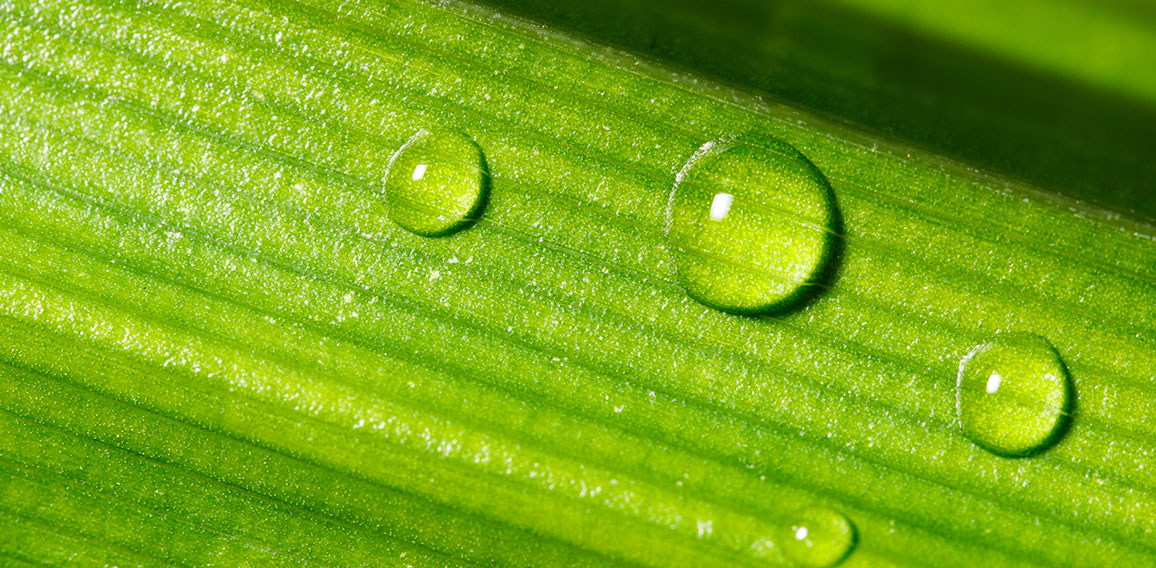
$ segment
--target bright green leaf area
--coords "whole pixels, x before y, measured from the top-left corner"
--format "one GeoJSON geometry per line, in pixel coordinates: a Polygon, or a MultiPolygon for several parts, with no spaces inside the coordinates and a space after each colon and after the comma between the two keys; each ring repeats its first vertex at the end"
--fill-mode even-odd
{"type": "Polygon", "coordinates": [[[608,565],[699,566],[786,564],[788,538],[802,511],[826,508],[846,517],[856,544],[840,566],[1151,565],[1156,562],[1156,423],[1156,245],[1151,227],[1123,224],[1011,181],[832,124],[788,107],[770,106],[466,8],[387,0],[126,2],[17,0],[0,7],[0,532],[6,564],[242,566],[608,565]],[[773,317],[734,316],[699,304],[680,287],[664,221],[675,174],[705,142],[746,133],[775,137],[799,150],[830,183],[842,220],[838,270],[809,303],[773,317]],[[1054,346],[1070,374],[1076,400],[1068,432],[1038,456],[1006,459],[980,448],[963,434],[955,414],[958,363],[975,345],[1008,331],[1041,335],[1054,346]],[[391,221],[383,184],[390,157],[421,128],[464,132],[484,154],[490,172],[489,203],[473,225],[439,239],[418,236],[391,221]]]}

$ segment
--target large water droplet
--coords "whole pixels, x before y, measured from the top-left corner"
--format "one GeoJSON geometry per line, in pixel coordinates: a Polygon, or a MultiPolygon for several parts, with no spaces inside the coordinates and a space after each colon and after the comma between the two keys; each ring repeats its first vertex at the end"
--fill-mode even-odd
{"type": "Polygon", "coordinates": [[[856,532],[854,526],[846,516],[829,508],[818,507],[805,510],[795,515],[793,520],[783,526],[779,538],[785,555],[794,562],[802,566],[813,568],[825,568],[834,566],[848,556],[856,542],[856,532]]]}
{"type": "Polygon", "coordinates": [[[488,197],[490,178],[483,151],[469,138],[457,133],[432,133],[423,129],[408,140],[390,159],[385,178],[384,189],[391,219],[411,232],[428,237],[444,236],[460,230],[476,220],[484,208],[488,197]]]}
{"type": "Polygon", "coordinates": [[[1031,455],[1048,447],[1059,438],[1067,418],[1072,397],[1071,386],[1066,368],[1057,352],[1045,339],[1033,335],[1019,334],[1002,334],[974,348],[961,362],[957,382],[957,411],[964,433],[976,444],[996,454],[1011,457],[1031,455]]]}
{"type": "Polygon", "coordinates": [[[667,235],[674,252],[679,280],[689,295],[707,306],[736,314],[761,314],[785,310],[799,303],[823,277],[834,253],[838,216],[831,189],[820,171],[789,144],[766,136],[747,135],[731,140],[721,140],[706,144],[696,152],[676,178],[667,211],[667,235]]]}

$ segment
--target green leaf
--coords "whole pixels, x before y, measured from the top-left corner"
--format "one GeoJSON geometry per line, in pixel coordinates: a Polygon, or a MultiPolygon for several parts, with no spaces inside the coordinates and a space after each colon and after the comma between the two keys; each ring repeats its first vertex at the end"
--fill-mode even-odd
{"type": "Polygon", "coordinates": [[[731,0],[704,2],[697,0],[588,0],[581,2],[548,2],[540,0],[481,0],[486,3],[616,46],[875,129],[928,149],[1036,182],[1055,192],[1155,220],[1156,204],[1149,189],[1156,185],[1156,73],[1146,72],[1156,54],[1156,13],[1150,3],[1131,0],[1071,0],[1058,3],[1044,0],[952,0],[933,2],[902,0],[731,0]]]}
{"type": "MultiPolygon", "coordinates": [[[[1156,405],[1156,230],[780,105],[772,105],[468,7],[393,0],[195,2],[41,1],[4,3],[0,15],[0,551],[10,563],[90,565],[771,565],[838,560],[842,542],[854,545],[841,565],[1148,565],[1156,561],[1156,470],[1152,461],[1156,405]],[[840,252],[808,300],[774,316],[735,316],[697,303],[678,283],[677,244],[668,240],[667,209],[676,176],[704,143],[749,133],[795,147],[829,184],[841,223],[825,225],[840,252]],[[1004,331],[1045,337],[1064,362],[1076,399],[1063,436],[1036,456],[1009,459],[981,449],[963,433],[955,410],[958,365],[973,349],[1004,331]],[[460,133],[471,142],[446,146],[489,168],[486,206],[446,236],[424,237],[401,228],[384,183],[392,156],[419,131],[460,133]],[[801,554],[792,538],[821,547],[801,554]]],[[[441,207],[430,187],[405,186],[409,205],[441,207]]]]}

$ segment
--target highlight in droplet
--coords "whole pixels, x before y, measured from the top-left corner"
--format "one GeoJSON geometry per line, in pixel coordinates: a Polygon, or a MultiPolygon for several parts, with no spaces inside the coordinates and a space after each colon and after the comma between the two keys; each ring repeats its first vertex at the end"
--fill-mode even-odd
{"type": "Polygon", "coordinates": [[[796,564],[810,568],[827,568],[837,565],[850,554],[856,543],[857,536],[854,526],[846,516],[834,510],[824,507],[816,507],[804,510],[792,516],[790,520],[782,526],[779,537],[784,554],[796,564]]]}
{"type": "Polygon", "coordinates": [[[726,193],[719,193],[714,196],[710,211],[710,219],[716,221],[721,221],[725,219],[729,212],[733,201],[733,195],[726,193]]]}
{"type": "Polygon", "coordinates": [[[729,313],[755,315],[782,311],[798,305],[821,282],[835,254],[839,218],[832,190],[822,173],[791,145],[765,135],[749,135],[710,142],[699,149],[676,177],[667,208],[666,234],[675,258],[679,282],[691,297],[706,305],[729,313]]]}
{"type": "Polygon", "coordinates": [[[490,185],[490,176],[483,152],[473,140],[459,133],[449,132],[433,133],[423,129],[418,132],[397,150],[390,159],[385,177],[384,188],[390,218],[399,225],[416,234],[428,237],[439,237],[454,233],[470,225],[480,216],[487,202],[490,185]]]}
{"type": "Polygon", "coordinates": [[[1063,432],[1073,397],[1069,374],[1060,356],[1047,340],[1037,336],[1024,334],[999,334],[975,348],[962,359],[957,378],[957,413],[964,434],[980,447],[1002,456],[1017,457],[1035,454],[1054,444],[1063,432]]]}

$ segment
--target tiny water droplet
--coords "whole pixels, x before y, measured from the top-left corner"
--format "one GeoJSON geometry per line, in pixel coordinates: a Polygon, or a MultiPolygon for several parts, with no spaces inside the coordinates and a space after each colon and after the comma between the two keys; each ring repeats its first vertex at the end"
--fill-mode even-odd
{"type": "Polygon", "coordinates": [[[790,145],[768,136],[746,135],[737,138],[711,141],[699,149],[678,174],[667,207],[666,233],[674,253],[679,281],[691,297],[708,306],[731,313],[752,315],[781,311],[797,304],[821,281],[835,255],[838,216],[833,194],[821,171],[790,145]]]}
{"type": "Polygon", "coordinates": [[[466,227],[480,216],[488,198],[490,178],[484,154],[475,142],[464,135],[451,132],[435,134],[423,129],[410,138],[390,159],[385,177],[384,188],[390,218],[405,229],[422,236],[433,237],[449,235],[466,227]]]}
{"type": "Polygon", "coordinates": [[[854,526],[846,516],[836,511],[823,507],[816,507],[804,510],[796,514],[793,519],[783,525],[779,538],[784,554],[796,564],[811,568],[828,568],[836,565],[849,555],[856,543],[856,532],[854,526]]]}
{"type": "Polygon", "coordinates": [[[1001,334],[975,348],[961,360],[957,382],[957,413],[964,432],[976,445],[1002,456],[1016,457],[1034,454],[1048,447],[1058,439],[1066,422],[1072,398],[1072,390],[1067,370],[1060,356],[1047,340],[1037,336],[1024,334],[1001,334]]]}

